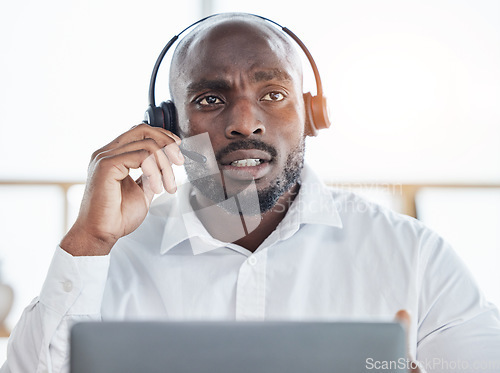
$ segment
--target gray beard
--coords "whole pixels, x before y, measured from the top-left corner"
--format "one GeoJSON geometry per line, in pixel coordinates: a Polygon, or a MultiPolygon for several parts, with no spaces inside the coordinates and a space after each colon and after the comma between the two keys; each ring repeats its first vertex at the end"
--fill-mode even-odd
{"type": "MultiPolygon", "coordinates": [[[[304,165],[305,139],[303,138],[297,146],[288,154],[284,168],[278,177],[267,188],[257,191],[260,213],[262,214],[270,210],[275,207],[280,197],[288,191],[293,186],[297,183],[304,165]]],[[[200,165],[193,162],[186,162],[185,167],[188,178],[190,182],[202,195],[220,206],[232,214],[242,214],[241,205],[249,205],[253,204],[255,191],[249,191],[253,194],[247,196],[247,191],[242,189],[238,195],[239,207],[235,209],[222,202],[234,196],[228,194],[221,184],[219,175],[215,175],[200,177],[200,165]]],[[[243,211],[251,211],[253,207],[247,207],[243,211]]],[[[281,206],[281,210],[285,210],[290,206],[281,206]]],[[[254,207],[255,214],[259,213],[254,207]]]]}

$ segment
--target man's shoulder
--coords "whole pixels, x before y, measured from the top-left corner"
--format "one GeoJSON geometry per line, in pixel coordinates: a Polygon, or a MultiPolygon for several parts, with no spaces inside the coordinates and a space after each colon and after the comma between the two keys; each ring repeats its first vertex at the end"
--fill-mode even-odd
{"type": "Polygon", "coordinates": [[[423,227],[423,224],[414,218],[395,211],[396,206],[399,199],[400,190],[391,190],[387,189],[370,187],[368,193],[364,193],[367,189],[365,185],[361,185],[357,188],[352,186],[348,188],[328,183],[323,180],[309,165],[305,165],[303,170],[302,177],[304,190],[305,198],[302,200],[307,204],[316,204],[320,203],[326,205],[322,212],[327,208],[331,208],[330,201],[330,195],[333,200],[335,209],[343,219],[363,219],[370,220],[374,222],[387,220],[394,223],[398,222],[423,227]],[[376,200],[381,200],[388,203],[383,204],[368,196],[372,195],[380,197],[376,200]]]}
{"type": "MultiPolygon", "coordinates": [[[[378,236],[382,235],[386,237],[396,237],[409,240],[413,237],[419,240],[426,238],[434,240],[439,239],[438,235],[423,223],[415,218],[399,212],[390,207],[375,201],[355,191],[333,187],[328,187],[338,213],[342,221],[344,229],[361,231],[365,235],[372,233],[378,236]]],[[[389,196],[386,200],[394,196],[389,196]]]]}
{"type": "Polygon", "coordinates": [[[381,215],[386,215],[392,219],[400,220],[417,221],[414,218],[396,211],[392,205],[391,201],[398,198],[391,195],[385,195],[379,199],[386,201],[386,203],[380,202],[373,198],[367,196],[355,190],[337,187],[326,186],[334,201],[338,212],[344,216],[352,215],[360,217],[362,216],[369,217],[378,217],[381,215]]]}

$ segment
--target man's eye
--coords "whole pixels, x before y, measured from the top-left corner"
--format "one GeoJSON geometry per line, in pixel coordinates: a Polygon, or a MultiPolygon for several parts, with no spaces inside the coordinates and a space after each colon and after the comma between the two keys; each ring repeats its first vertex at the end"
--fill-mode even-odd
{"type": "Polygon", "coordinates": [[[284,94],[283,94],[279,92],[272,92],[268,93],[264,96],[263,96],[261,100],[264,101],[280,101],[284,99],[285,98],[284,94]]]}
{"type": "Polygon", "coordinates": [[[206,96],[196,102],[202,106],[213,105],[220,104],[224,103],[218,97],[214,96],[206,96]]]}

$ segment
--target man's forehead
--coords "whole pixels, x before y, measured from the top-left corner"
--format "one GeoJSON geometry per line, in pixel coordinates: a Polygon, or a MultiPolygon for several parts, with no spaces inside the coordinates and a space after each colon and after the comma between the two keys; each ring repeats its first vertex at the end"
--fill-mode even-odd
{"type": "MultiPolygon", "coordinates": [[[[217,91],[231,90],[233,82],[230,76],[218,75],[212,77],[201,77],[200,79],[196,79],[196,77],[191,77],[193,81],[189,81],[187,86],[186,93],[190,95],[206,89],[217,91]]],[[[247,71],[247,73],[249,82],[254,83],[275,81],[283,83],[293,82],[293,78],[287,71],[280,69],[270,69],[268,70],[247,71]]]]}
{"type": "Polygon", "coordinates": [[[186,48],[186,56],[192,59],[201,54],[208,55],[218,53],[223,53],[228,56],[235,55],[244,52],[251,56],[254,50],[257,57],[259,52],[265,51],[267,53],[276,54],[281,58],[287,57],[294,50],[288,39],[279,31],[270,25],[258,23],[256,21],[240,20],[227,20],[212,25],[208,25],[197,32],[186,48]],[[215,52],[211,53],[213,49],[215,52]]]}
{"type": "Polygon", "coordinates": [[[223,14],[215,16],[203,22],[187,35],[180,44],[184,43],[189,44],[196,40],[215,41],[222,39],[226,36],[233,36],[237,34],[243,35],[250,41],[253,39],[262,37],[264,35],[274,40],[275,43],[281,42],[287,45],[289,41],[282,31],[278,29],[267,21],[253,15],[235,13],[237,14],[223,14]]]}
{"type": "Polygon", "coordinates": [[[177,47],[172,61],[170,76],[170,83],[171,89],[184,87],[188,84],[194,85],[208,81],[226,81],[237,74],[243,74],[252,82],[275,79],[285,81],[297,81],[301,86],[302,82],[301,63],[295,48],[288,37],[280,30],[262,20],[255,17],[224,17],[199,26],[184,38],[177,47]]]}

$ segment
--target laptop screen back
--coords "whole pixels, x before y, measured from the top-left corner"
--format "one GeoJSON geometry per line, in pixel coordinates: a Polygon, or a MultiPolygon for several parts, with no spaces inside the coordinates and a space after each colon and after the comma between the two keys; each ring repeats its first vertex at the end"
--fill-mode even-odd
{"type": "Polygon", "coordinates": [[[328,372],[355,373],[377,371],[376,366],[390,366],[387,372],[404,372],[405,352],[405,335],[402,327],[396,323],[330,322],[88,322],[76,324],[71,330],[71,373],[118,373],[137,372],[152,373],[158,372],[189,373],[203,372],[210,373],[281,373],[328,372]]]}

